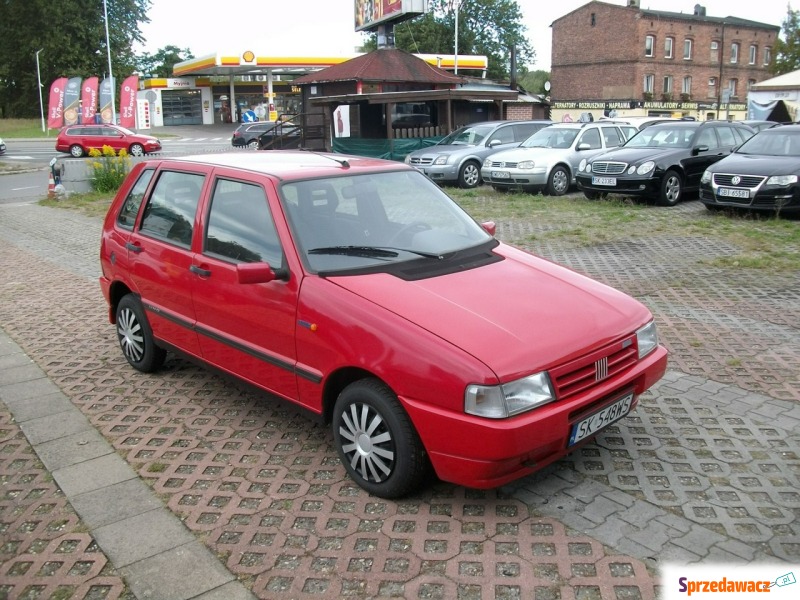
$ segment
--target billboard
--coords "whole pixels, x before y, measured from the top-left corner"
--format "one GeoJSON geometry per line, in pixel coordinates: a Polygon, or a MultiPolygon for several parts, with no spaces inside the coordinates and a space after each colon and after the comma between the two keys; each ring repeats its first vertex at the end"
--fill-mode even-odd
{"type": "Polygon", "coordinates": [[[428,0],[355,0],[355,31],[370,31],[376,29],[378,25],[391,21],[399,22],[427,12],[428,6],[428,0]]]}

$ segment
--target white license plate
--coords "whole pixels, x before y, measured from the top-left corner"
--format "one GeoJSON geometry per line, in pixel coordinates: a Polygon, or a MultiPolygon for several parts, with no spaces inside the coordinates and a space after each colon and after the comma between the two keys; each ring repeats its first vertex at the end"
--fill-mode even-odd
{"type": "Polygon", "coordinates": [[[718,193],[719,196],[723,197],[742,198],[747,199],[751,196],[749,190],[745,189],[723,188],[719,188],[718,193]]]}
{"type": "Polygon", "coordinates": [[[491,172],[491,176],[492,178],[501,179],[508,179],[510,178],[510,174],[509,172],[501,171],[493,171],[491,172]]]}
{"type": "Polygon", "coordinates": [[[592,185],[616,186],[617,182],[616,178],[612,177],[600,177],[592,176],[592,185]]]}
{"type": "Polygon", "coordinates": [[[621,419],[629,413],[633,399],[633,393],[630,393],[614,403],[582,420],[574,425],[571,434],[568,445],[570,446],[596,433],[607,426],[621,419]]]}

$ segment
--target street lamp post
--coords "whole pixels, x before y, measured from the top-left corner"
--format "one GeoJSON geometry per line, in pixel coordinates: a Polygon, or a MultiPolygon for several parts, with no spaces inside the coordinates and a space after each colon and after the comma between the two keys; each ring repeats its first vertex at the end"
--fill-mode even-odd
{"type": "Polygon", "coordinates": [[[45,133],[45,122],[43,104],[42,87],[40,71],[39,54],[43,49],[41,49],[35,52],[37,71],[37,77],[39,96],[40,106],[41,122],[42,132],[45,133]]]}
{"type": "Polygon", "coordinates": [[[457,0],[455,3],[455,39],[454,70],[454,74],[458,74],[458,35],[459,19],[458,14],[460,5],[462,2],[462,0],[457,0]]]}
{"type": "Polygon", "coordinates": [[[103,0],[105,25],[106,40],[107,46],[107,56],[109,72],[109,76],[111,83],[112,124],[116,124],[115,95],[115,85],[112,68],[110,44],[108,20],[107,1],[103,0]]]}

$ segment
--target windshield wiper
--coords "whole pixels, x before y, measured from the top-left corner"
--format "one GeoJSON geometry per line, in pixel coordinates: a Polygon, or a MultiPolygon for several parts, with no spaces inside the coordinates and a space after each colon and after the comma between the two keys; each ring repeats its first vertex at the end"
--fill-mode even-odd
{"type": "Polygon", "coordinates": [[[320,247],[309,250],[309,254],[326,254],[352,256],[371,258],[395,258],[399,256],[399,252],[405,252],[414,254],[428,258],[435,258],[442,261],[443,256],[435,253],[426,252],[403,248],[387,247],[346,245],[348,246],[340,246],[320,247]]]}

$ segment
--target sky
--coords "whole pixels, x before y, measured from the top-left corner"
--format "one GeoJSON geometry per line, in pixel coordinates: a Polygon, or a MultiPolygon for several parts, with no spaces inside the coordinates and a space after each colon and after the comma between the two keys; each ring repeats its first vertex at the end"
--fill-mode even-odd
{"type": "MultiPolygon", "coordinates": [[[[210,54],[239,55],[248,49],[261,56],[351,56],[363,41],[363,36],[354,31],[354,0],[292,0],[288,2],[267,1],[228,4],[223,0],[151,0],[150,23],[140,26],[146,44],[134,51],[154,53],[167,45],[187,48],[197,57],[210,54]]],[[[716,17],[734,16],[780,27],[787,14],[788,0],[641,0],[642,8],[675,12],[692,13],[696,4],[706,6],[706,15],[716,17]]],[[[537,55],[536,64],[526,65],[530,69],[550,70],[551,44],[551,22],[586,4],[589,0],[516,0],[523,14],[523,24],[527,27],[529,39],[537,55]]],[[[611,4],[624,5],[628,0],[607,0],[611,4]]],[[[794,2],[800,7],[800,0],[794,2]]]]}

